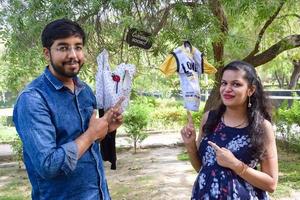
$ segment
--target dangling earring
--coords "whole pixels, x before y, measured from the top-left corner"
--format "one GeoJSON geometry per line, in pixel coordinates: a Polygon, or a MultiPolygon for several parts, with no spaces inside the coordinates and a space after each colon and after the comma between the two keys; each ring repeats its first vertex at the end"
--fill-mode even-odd
{"type": "Polygon", "coordinates": [[[248,108],[250,108],[252,106],[250,96],[248,96],[248,108]]]}

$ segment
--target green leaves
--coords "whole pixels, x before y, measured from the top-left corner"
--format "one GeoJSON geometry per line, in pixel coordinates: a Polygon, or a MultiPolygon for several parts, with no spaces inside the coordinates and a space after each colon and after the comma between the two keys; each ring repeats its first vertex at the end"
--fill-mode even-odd
{"type": "Polygon", "coordinates": [[[136,101],[131,104],[130,104],[129,108],[126,112],[124,118],[124,124],[126,131],[132,139],[133,139],[135,152],[136,152],[136,146],[137,142],[141,142],[142,141],[147,137],[147,133],[143,131],[147,126],[149,119],[149,108],[145,102],[137,100],[136,101]]]}
{"type": "MultiPolygon", "coordinates": [[[[18,0],[10,0],[7,4],[3,3],[0,12],[0,39],[6,43],[5,64],[0,65],[0,71],[8,70],[7,74],[0,79],[11,84],[7,87],[14,90],[21,88],[39,72],[45,66],[40,39],[41,32],[45,25],[52,20],[64,17],[77,21],[85,28],[87,35],[87,56],[86,63],[82,76],[85,80],[93,82],[96,70],[96,56],[105,47],[110,53],[110,66],[115,66],[121,62],[128,62],[136,65],[138,76],[135,89],[147,89],[158,88],[158,84],[148,84],[157,81],[166,85],[165,89],[160,83],[163,91],[174,87],[174,80],[166,81],[157,69],[168,53],[178,46],[182,44],[183,40],[188,40],[201,51],[205,53],[206,58],[213,64],[214,52],[211,43],[224,42],[224,62],[234,59],[242,59],[252,51],[255,45],[259,31],[263,25],[279,6],[280,1],[274,0],[261,1],[257,0],[245,0],[241,1],[229,0],[221,1],[228,24],[228,35],[221,32],[220,23],[213,14],[207,2],[202,3],[186,1],[153,1],[109,0],[105,1],[89,0],[51,0],[47,1],[31,0],[24,1],[18,0]],[[130,47],[124,40],[127,28],[135,28],[152,33],[153,45],[148,51],[135,47],[130,47]],[[15,81],[11,78],[11,74],[19,76],[15,81]]],[[[299,34],[299,23],[295,14],[298,13],[297,1],[287,0],[278,17],[274,20],[263,36],[259,51],[267,49],[288,34],[299,34]]]]}

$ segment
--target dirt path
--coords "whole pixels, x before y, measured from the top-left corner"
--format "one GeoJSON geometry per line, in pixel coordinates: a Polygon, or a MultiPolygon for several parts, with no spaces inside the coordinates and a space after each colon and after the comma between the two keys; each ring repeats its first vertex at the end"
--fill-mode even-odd
{"type": "Polygon", "coordinates": [[[118,154],[117,170],[115,171],[109,169],[109,163],[106,163],[106,172],[112,198],[113,200],[164,200],[168,199],[177,200],[189,199],[190,197],[193,183],[196,177],[196,172],[194,172],[189,162],[185,162],[177,160],[177,155],[183,151],[182,147],[178,147],[174,148],[160,148],[139,150],[138,154],[132,154],[132,152],[123,152],[118,154]]]}
{"type": "MultiPolygon", "coordinates": [[[[137,154],[133,154],[131,150],[123,150],[116,155],[118,155],[117,170],[110,170],[110,162],[105,162],[106,173],[111,195],[113,200],[166,200],[170,199],[175,200],[186,200],[190,199],[191,192],[193,183],[197,175],[188,161],[179,161],[176,156],[183,151],[183,147],[177,147],[165,147],[157,148],[139,149],[137,154]]],[[[1,198],[1,195],[6,195],[3,192],[13,184],[15,188],[14,191],[21,194],[27,198],[10,198],[13,199],[29,199],[30,193],[30,185],[27,179],[26,171],[22,170],[18,170],[17,163],[11,163],[13,166],[3,163],[0,168],[0,199],[9,199],[7,198],[1,198]]],[[[300,200],[300,191],[295,191],[290,197],[275,199],[271,200],[300,200]]]]}

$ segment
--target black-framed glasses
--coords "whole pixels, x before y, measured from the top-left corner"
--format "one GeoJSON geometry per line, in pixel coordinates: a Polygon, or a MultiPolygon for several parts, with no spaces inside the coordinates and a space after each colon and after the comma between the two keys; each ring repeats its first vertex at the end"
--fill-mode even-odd
{"type": "Polygon", "coordinates": [[[74,51],[76,53],[82,53],[83,51],[83,46],[77,45],[79,46],[59,46],[55,48],[54,48],[57,52],[64,53],[70,53],[74,51]]]}

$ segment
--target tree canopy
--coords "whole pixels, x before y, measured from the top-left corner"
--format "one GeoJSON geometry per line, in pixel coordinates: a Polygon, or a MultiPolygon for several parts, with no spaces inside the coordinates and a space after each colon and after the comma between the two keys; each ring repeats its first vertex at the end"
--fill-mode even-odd
{"type": "Polygon", "coordinates": [[[300,43],[299,0],[245,0],[241,1],[229,0],[168,1],[164,0],[107,0],[103,1],[95,0],[51,0],[47,1],[37,0],[7,0],[2,2],[2,6],[0,14],[1,28],[0,36],[5,45],[6,51],[4,55],[5,62],[1,62],[1,75],[7,89],[19,91],[30,80],[41,72],[46,64],[42,57],[42,49],[40,39],[40,35],[43,28],[50,21],[60,18],[68,18],[79,22],[87,32],[87,43],[86,47],[87,63],[81,75],[92,84],[94,78],[96,67],[95,57],[104,47],[110,52],[111,64],[115,65],[121,62],[129,62],[137,65],[138,71],[136,86],[141,88],[150,87],[157,88],[160,84],[168,82],[169,86],[176,85],[176,80],[172,78],[168,81],[158,78],[156,83],[149,84],[150,80],[146,80],[145,77],[151,75],[158,77],[162,76],[157,69],[168,53],[178,46],[185,40],[189,40],[192,44],[205,54],[209,61],[220,69],[227,62],[233,59],[245,60],[256,66],[264,65],[269,67],[268,62],[276,60],[277,56],[289,50],[297,48],[294,54],[298,52],[300,43]],[[151,33],[153,45],[149,51],[128,45],[125,41],[126,34],[129,28],[136,28],[151,33]]]}

